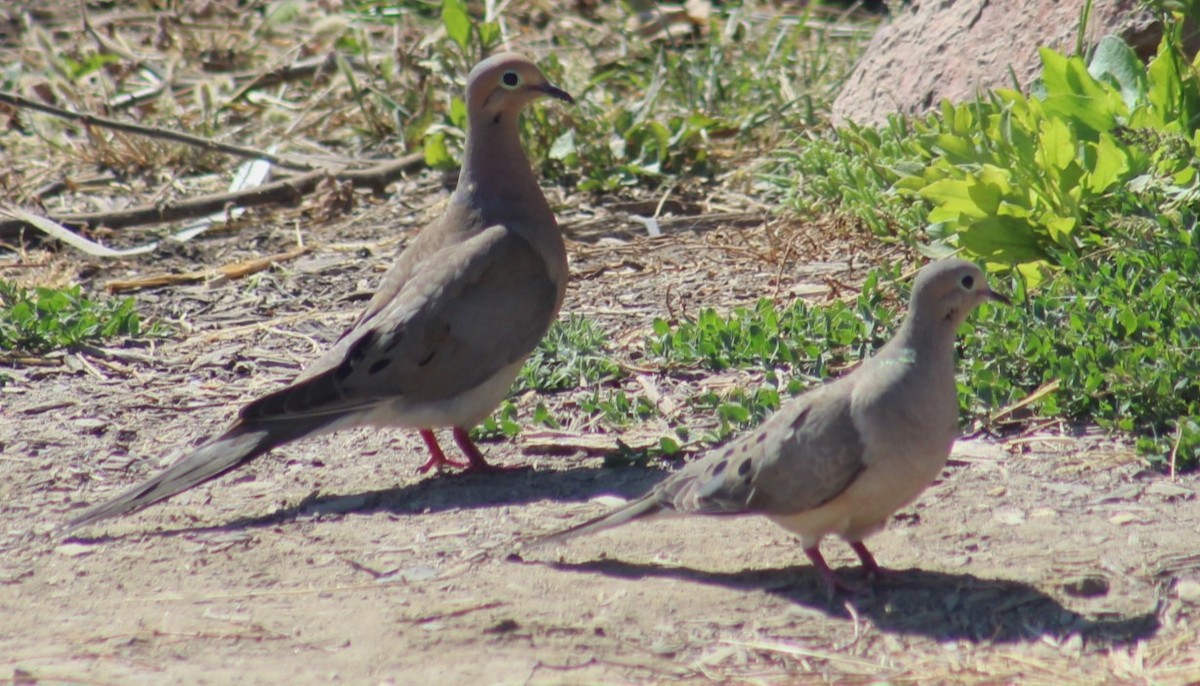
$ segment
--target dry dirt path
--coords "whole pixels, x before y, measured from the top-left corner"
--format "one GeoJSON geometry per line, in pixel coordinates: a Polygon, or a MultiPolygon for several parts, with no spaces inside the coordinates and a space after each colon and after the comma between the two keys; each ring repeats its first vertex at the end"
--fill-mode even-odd
{"type": "MultiPolygon", "coordinates": [[[[263,280],[164,289],[142,297],[145,308],[187,324],[187,338],[115,357],[70,356],[57,367],[20,367],[0,399],[0,679],[20,683],[546,684],[895,682],[1184,683],[1200,681],[1199,476],[1171,480],[1139,469],[1126,447],[1095,435],[1027,437],[1007,442],[963,441],[940,481],[873,541],[878,560],[898,572],[855,597],[826,601],[793,538],[764,521],[692,519],[643,524],[545,549],[519,548],[518,535],[551,529],[599,511],[608,495],[636,495],[664,474],[655,467],[605,467],[599,456],[535,453],[527,436],[485,447],[495,462],[522,468],[497,476],[416,477],[420,442],[406,432],[346,433],[287,446],[242,471],[64,543],[49,533],[75,509],[145,475],[150,455],[167,459],[227,423],[236,405],[292,374],[347,323],[393,248],[387,216],[379,215],[309,239],[323,246],[263,280]]],[[[863,265],[852,240],[812,241],[796,226],[749,221],[742,229],[684,226],[655,242],[611,229],[590,236],[581,222],[572,247],[575,280],[568,307],[602,320],[618,342],[637,339],[652,317],[751,302],[764,292],[782,298],[852,288],[863,265]]],[[[263,229],[261,236],[205,241],[190,252],[103,270],[103,278],[225,262],[287,246],[292,231],[263,229]]],[[[831,540],[826,554],[853,582],[863,582],[846,547],[831,540]]],[[[555,414],[571,416],[569,401],[561,401],[555,414]]]]}

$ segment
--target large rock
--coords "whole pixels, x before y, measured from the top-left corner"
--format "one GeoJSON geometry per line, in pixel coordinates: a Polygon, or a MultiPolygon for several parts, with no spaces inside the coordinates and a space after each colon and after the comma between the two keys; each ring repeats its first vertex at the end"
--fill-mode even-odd
{"type": "MultiPolygon", "coordinates": [[[[1068,54],[1074,54],[1083,0],[919,0],[910,4],[891,4],[892,20],[879,29],[833,106],[833,121],[839,125],[851,120],[863,124],[881,124],[890,113],[921,114],[935,108],[943,98],[959,103],[993,87],[1012,87],[1014,74],[1023,91],[1041,72],[1038,48],[1043,45],[1068,54]]],[[[1152,54],[1161,34],[1153,14],[1141,8],[1139,0],[1095,0],[1085,37],[1089,48],[1106,34],[1120,35],[1144,57],[1152,54]]]]}

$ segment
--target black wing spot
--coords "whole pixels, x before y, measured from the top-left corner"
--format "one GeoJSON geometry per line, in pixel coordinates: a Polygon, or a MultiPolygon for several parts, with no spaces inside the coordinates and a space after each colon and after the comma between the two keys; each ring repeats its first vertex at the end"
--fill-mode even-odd
{"type": "Polygon", "coordinates": [[[726,459],[722,459],[713,467],[712,473],[714,476],[719,475],[724,471],[727,466],[728,462],[726,459]]]}
{"type": "Polygon", "coordinates": [[[353,344],[348,351],[347,359],[357,360],[361,360],[365,357],[367,349],[371,347],[379,336],[376,330],[370,330],[353,344]]]}
{"type": "Polygon", "coordinates": [[[384,357],[371,364],[368,370],[369,374],[375,374],[386,368],[392,361],[390,357],[384,357]]]}
{"type": "Polygon", "coordinates": [[[430,352],[428,356],[418,362],[418,366],[423,367],[429,364],[433,360],[436,355],[437,351],[435,350],[430,352]]]}
{"type": "Polygon", "coordinates": [[[384,352],[389,352],[393,350],[403,342],[404,338],[403,332],[396,332],[389,340],[384,348],[384,352]]]}
{"type": "Polygon", "coordinates": [[[760,445],[766,440],[766,432],[764,431],[759,433],[754,442],[760,445]]]}
{"type": "Polygon", "coordinates": [[[811,407],[806,407],[793,421],[791,425],[793,429],[797,429],[803,425],[806,421],[811,410],[811,407]]]}
{"type": "Polygon", "coordinates": [[[334,374],[335,381],[339,382],[343,382],[352,374],[354,367],[350,359],[346,359],[335,369],[334,374]]]}
{"type": "Polygon", "coordinates": [[[747,458],[740,463],[738,467],[738,474],[741,476],[745,476],[751,471],[752,467],[752,458],[747,458]]]}

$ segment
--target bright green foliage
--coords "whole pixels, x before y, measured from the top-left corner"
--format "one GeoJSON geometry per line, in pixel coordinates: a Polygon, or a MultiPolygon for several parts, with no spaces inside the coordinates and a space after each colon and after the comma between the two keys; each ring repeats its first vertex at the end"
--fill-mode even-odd
{"type": "Polygon", "coordinates": [[[777,170],[767,179],[781,186],[789,175],[798,182],[790,200],[799,208],[817,209],[824,199],[834,199],[877,233],[924,241],[923,250],[934,256],[957,250],[994,268],[1018,267],[1034,288],[1065,254],[1077,254],[1104,245],[1108,233],[1102,220],[1125,196],[1125,189],[1169,188],[1176,199],[1193,198],[1200,192],[1197,164],[1200,153],[1200,89],[1196,63],[1187,62],[1177,40],[1181,22],[1172,23],[1157,55],[1147,66],[1117,37],[1101,40],[1090,62],[1042,49],[1043,75],[1032,96],[1001,89],[978,101],[955,106],[944,101],[939,112],[922,121],[911,123],[897,117],[879,130],[850,126],[830,141],[798,141],[798,152],[779,156],[777,170]]]}
{"type": "MultiPolygon", "coordinates": [[[[715,444],[728,440],[741,431],[758,425],[781,406],[781,396],[775,384],[779,382],[775,374],[769,374],[762,384],[752,388],[744,389],[739,388],[723,396],[710,391],[692,399],[693,407],[702,412],[715,413],[719,422],[715,430],[700,437],[701,441],[715,444]]],[[[807,386],[799,380],[794,379],[787,382],[787,394],[783,399],[802,392],[807,386]]]]}
{"type": "Polygon", "coordinates": [[[160,335],[161,331],[157,326],[142,330],[133,299],[93,301],[83,296],[79,285],[63,289],[38,288],[30,290],[0,279],[0,350],[39,354],[70,347],[83,343],[121,336],[160,335]]]}
{"type": "Polygon", "coordinates": [[[525,365],[514,388],[514,393],[532,390],[543,392],[552,392],[592,386],[620,377],[621,371],[608,352],[608,335],[595,321],[579,315],[571,315],[566,318],[555,321],[525,365]]]}
{"type": "Polygon", "coordinates": [[[504,400],[496,411],[478,426],[471,430],[472,440],[483,441],[515,438],[521,431],[521,426],[517,419],[517,406],[512,400],[504,400]]]}
{"type": "Polygon", "coordinates": [[[944,102],[939,114],[917,124],[907,149],[924,165],[921,169],[897,170],[896,189],[924,198],[930,205],[928,236],[936,243],[959,248],[967,255],[985,259],[993,267],[1019,266],[1034,287],[1043,276],[1045,267],[1060,262],[1059,256],[1102,244],[1104,231],[1096,219],[1121,188],[1140,179],[1166,178],[1177,184],[1197,187],[1194,158],[1200,146],[1196,115],[1200,110],[1200,87],[1192,65],[1183,63],[1166,38],[1157,57],[1145,66],[1121,40],[1110,37],[1101,42],[1090,67],[1081,59],[1042,49],[1043,77],[1032,98],[1009,90],[997,90],[988,101],[955,106],[944,102]],[[1174,135],[1187,149],[1187,155],[1162,155],[1144,143],[1174,135]]]}
{"type": "MultiPolygon", "coordinates": [[[[1022,398],[1044,384],[1058,380],[1059,390],[1037,402],[1033,408],[1039,415],[1089,422],[1142,437],[1138,445],[1157,464],[1166,460],[1176,428],[1200,414],[1200,280],[1200,231],[1192,214],[1185,229],[1163,222],[1140,235],[1122,235],[1113,251],[1084,259],[1064,255],[1063,269],[1031,294],[1018,293],[1019,308],[993,308],[976,322],[992,335],[967,334],[964,340],[963,378],[971,385],[975,399],[967,399],[967,408],[975,414],[1022,398]]],[[[1200,466],[1200,452],[1191,444],[1182,444],[1176,459],[1182,467],[1200,466]]]]}
{"type": "Polygon", "coordinates": [[[839,302],[823,307],[810,307],[800,300],[782,311],[769,299],[760,300],[753,309],[737,308],[727,318],[710,309],[703,310],[695,321],[685,322],[673,327],[660,318],[653,323],[653,336],[645,343],[650,359],[657,359],[666,365],[683,366],[700,365],[711,370],[757,367],[769,371],[786,367],[809,377],[823,378],[831,367],[839,367],[847,361],[851,348],[856,358],[881,344],[888,338],[894,314],[881,303],[882,293],[876,288],[878,273],[872,277],[856,303],[852,305],[839,302]]]}
{"type": "Polygon", "coordinates": [[[590,415],[601,415],[611,426],[620,427],[647,420],[657,415],[658,411],[653,402],[640,395],[631,396],[620,389],[596,389],[591,394],[580,399],[579,404],[581,410],[590,415]]]}

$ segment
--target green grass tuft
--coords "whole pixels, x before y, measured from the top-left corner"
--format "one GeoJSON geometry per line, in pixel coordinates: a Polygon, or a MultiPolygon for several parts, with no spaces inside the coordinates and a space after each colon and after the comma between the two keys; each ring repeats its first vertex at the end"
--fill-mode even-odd
{"type": "Polygon", "coordinates": [[[155,325],[143,329],[133,299],[94,301],[84,296],[78,285],[61,289],[42,288],[27,289],[0,279],[0,350],[31,354],[41,354],[82,344],[120,337],[156,336],[164,334],[160,326],[155,325]]]}

